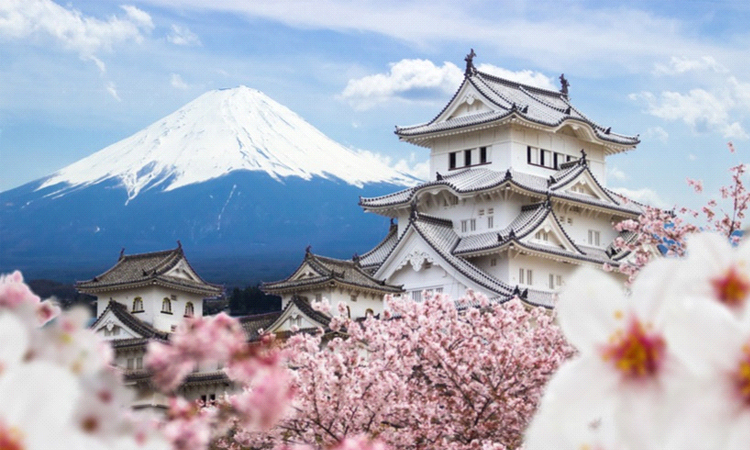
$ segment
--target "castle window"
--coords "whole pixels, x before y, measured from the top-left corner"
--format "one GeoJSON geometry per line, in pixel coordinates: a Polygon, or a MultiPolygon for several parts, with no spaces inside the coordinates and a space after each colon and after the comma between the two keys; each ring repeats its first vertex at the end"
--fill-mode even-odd
{"type": "Polygon", "coordinates": [[[558,288],[562,286],[562,277],[561,275],[553,274],[549,274],[549,289],[554,289],[558,288]]]}
{"type": "Polygon", "coordinates": [[[139,296],[134,298],[133,302],[132,311],[133,313],[142,312],[144,311],[143,306],[143,302],[142,297],[139,296]]]}
{"type": "Polygon", "coordinates": [[[456,164],[456,152],[451,152],[449,155],[449,169],[454,169],[457,167],[456,164]]]}
{"type": "Polygon", "coordinates": [[[490,261],[490,266],[494,267],[495,266],[497,265],[497,259],[495,258],[491,258],[490,261]]]}
{"type": "Polygon", "coordinates": [[[476,229],[476,219],[470,219],[470,229],[471,231],[475,231],[476,229]]]}
{"type": "Polygon", "coordinates": [[[478,212],[479,217],[480,216],[483,216],[485,212],[485,210],[484,209],[480,209],[478,212]]]}
{"type": "Polygon", "coordinates": [[[315,301],[318,302],[322,302],[322,295],[321,293],[317,293],[316,295],[315,293],[315,301]]]}
{"type": "Polygon", "coordinates": [[[144,357],[140,356],[136,358],[135,359],[135,369],[143,369],[143,358],[144,357]]]}
{"type": "Polygon", "coordinates": [[[194,306],[192,302],[187,302],[185,306],[185,311],[184,316],[187,317],[193,317],[194,315],[194,306]]]}
{"type": "Polygon", "coordinates": [[[467,166],[471,166],[472,164],[471,150],[465,150],[464,153],[464,165],[467,166]]]}
{"type": "Polygon", "coordinates": [[[488,216],[487,219],[487,228],[490,229],[494,228],[494,216],[488,216]]]}
{"type": "Polygon", "coordinates": [[[549,233],[547,231],[543,230],[539,230],[535,235],[535,239],[542,241],[548,241],[548,237],[549,233]]]}
{"type": "Polygon", "coordinates": [[[134,358],[130,357],[132,358],[127,358],[126,363],[126,369],[129,370],[133,370],[134,368],[134,358]]]}
{"type": "Polygon", "coordinates": [[[350,300],[353,302],[356,302],[357,300],[357,295],[355,294],[350,296],[350,300]]]}
{"type": "Polygon", "coordinates": [[[487,211],[488,214],[494,214],[494,208],[489,208],[487,211]]]}
{"type": "Polygon", "coordinates": [[[167,314],[172,314],[171,301],[169,298],[165,297],[162,302],[162,307],[161,312],[167,314]]]}
{"type": "Polygon", "coordinates": [[[487,163],[487,147],[480,147],[480,164],[484,164],[487,163]]]}
{"type": "Polygon", "coordinates": [[[595,230],[588,230],[588,241],[589,245],[598,246],[600,245],[600,232],[595,230]]]}
{"type": "Polygon", "coordinates": [[[411,292],[411,299],[416,302],[421,302],[422,300],[422,291],[420,290],[415,290],[411,292]]]}
{"type": "Polygon", "coordinates": [[[530,269],[519,268],[519,284],[533,285],[533,271],[530,269]]]}
{"type": "Polygon", "coordinates": [[[462,220],[461,223],[461,231],[463,232],[467,232],[467,228],[468,222],[467,220],[462,220]]]}

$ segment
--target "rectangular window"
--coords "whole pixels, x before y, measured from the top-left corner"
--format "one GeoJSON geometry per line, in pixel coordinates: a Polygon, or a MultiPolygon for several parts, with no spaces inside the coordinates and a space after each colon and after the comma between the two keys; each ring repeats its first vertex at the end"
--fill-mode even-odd
{"type": "Polygon", "coordinates": [[[470,219],[470,229],[471,231],[475,231],[476,229],[476,219],[470,219]]]}
{"type": "Polygon", "coordinates": [[[356,302],[357,300],[357,295],[351,295],[350,298],[352,302],[356,302]]]}
{"type": "Polygon", "coordinates": [[[488,214],[494,214],[494,208],[489,208],[487,211],[488,214]]]}
{"type": "Polygon", "coordinates": [[[588,230],[588,241],[589,245],[595,246],[599,246],[600,244],[600,232],[595,230],[588,230]]]}
{"type": "Polygon", "coordinates": [[[480,163],[483,164],[487,163],[487,147],[480,147],[480,163]]]}
{"type": "Polygon", "coordinates": [[[497,265],[497,259],[495,258],[491,258],[490,261],[490,266],[493,267],[497,265]]]}
{"type": "Polygon", "coordinates": [[[539,154],[538,149],[530,146],[527,146],[527,161],[529,164],[538,165],[539,163],[539,154]]]}
{"type": "Polygon", "coordinates": [[[485,212],[485,210],[484,209],[480,209],[478,212],[479,217],[480,216],[483,216],[485,212]]]}
{"type": "Polygon", "coordinates": [[[422,291],[420,290],[416,290],[411,292],[411,297],[413,301],[417,302],[421,302],[422,298],[422,291]]]}
{"type": "Polygon", "coordinates": [[[531,285],[533,284],[533,279],[532,277],[533,273],[531,269],[527,269],[526,272],[526,284],[531,285]]]}
{"type": "Polygon", "coordinates": [[[137,357],[135,360],[135,368],[138,369],[142,369],[143,367],[143,357],[137,357]]]}
{"type": "Polygon", "coordinates": [[[487,228],[490,229],[494,228],[494,216],[488,216],[487,219],[487,228]]]}
{"type": "Polygon", "coordinates": [[[467,166],[471,166],[472,164],[472,154],[471,156],[472,151],[470,150],[465,150],[464,153],[464,165],[467,166]]]}
{"type": "Polygon", "coordinates": [[[525,270],[522,268],[520,268],[519,271],[519,284],[524,284],[524,280],[525,270]]]}
{"type": "Polygon", "coordinates": [[[315,301],[317,302],[321,302],[322,300],[322,294],[320,293],[316,294],[315,295],[315,301]]]}
{"type": "Polygon", "coordinates": [[[556,275],[556,284],[558,287],[562,286],[562,276],[560,275],[556,275]]]}
{"type": "Polygon", "coordinates": [[[465,233],[466,231],[467,233],[467,220],[462,220],[461,223],[461,231],[465,233]]]}
{"type": "Polygon", "coordinates": [[[134,366],[134,358],[127,358],[126,364],[126,368],[129,370],[133,370],[134,366]]]}
{"type": "Polygon", "coordinates": [[[554,168],[555,167],[552,152],[548,150],[541,150],[540,161],[542,166],[550,168],[554,168]]]}
{"type": "Polygon", "coordinates": [[[456,152],[451,152],[449,155],[449,169],[455,169],[456,167],[456,152]]]}
{"type": "Polygon", "coordinates": [[[555,279],[553,274],[549,274],[549,289],[553,289],[555,288],[555,284],[554,283],[555,279]]]}

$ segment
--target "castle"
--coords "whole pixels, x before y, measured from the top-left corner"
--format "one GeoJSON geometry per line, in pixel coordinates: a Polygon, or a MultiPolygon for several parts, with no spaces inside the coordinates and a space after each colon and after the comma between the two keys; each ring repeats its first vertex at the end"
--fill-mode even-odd
{"type": "Polygon", "coordinates": [[[517,295],[528,305],[553,308],[555,293],[576,268],[583,265],[602,267],[605,263],[616,269],[629,255],[613,246],[615,238],[632,239],[632,234],[615,232],[613,223],[639,217],[641,206],[606,188],[607,156],[635,149],[639,137],[619,134],[589,119],[569,102],[569,82],[561,75],[561,90],[554,91],[517,83],[475,69],[473,51],[467,56],[463,82],[442,110],[429,122],[414,126],[396,127],[396,135],[403,141],[430,149],[430,181],[380,197],[360,198],[359,203],[364,211],[392,218],[387,236],[373,249],[346,262],[314,255],[308,250],[301,266],[287,279],[262,285],[266,292],[282,295],[282,306],[293,308],[292,299],[344,301],[353,317],[383,310],[382,298],[400,288],[400,294],[419,302],[424,292],[441,292],[458,299],[468,288],[501,302],[517,295]],[[347,266],[353,269],[336,271],[332,266],[347,266]]]}

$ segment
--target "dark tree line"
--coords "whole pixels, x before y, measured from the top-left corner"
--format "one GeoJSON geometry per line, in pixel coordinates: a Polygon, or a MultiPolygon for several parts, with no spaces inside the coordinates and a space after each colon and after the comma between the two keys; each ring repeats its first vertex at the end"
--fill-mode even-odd
{"type": "Polygon", "coordinates": [[[229,306],[230,314],[234,316],[241,315],[249,315],[277,311],[281,310],[281,298],[278,296],[265,294],[258,286],[249,286],[242,289],[235,287],[231,292],[229,299],[229,306]]]}

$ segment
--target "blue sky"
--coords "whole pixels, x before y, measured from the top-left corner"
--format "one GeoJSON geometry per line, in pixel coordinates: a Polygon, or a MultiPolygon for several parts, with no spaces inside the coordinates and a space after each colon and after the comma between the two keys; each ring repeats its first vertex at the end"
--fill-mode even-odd
{"type": "Polygon", "coordinates": [[[473,47],[478,55],[474,63],[528,82],[557,88],[560,72],[569,79],[572,102],[593,120],[622,134],[640,134],[642,142],[635,151],[611,157],[608,185],[628,190],[636,198],[664,206],[683,204],[694,206],[706,199],[691,193],[684,178],[702,178],[709,195],[728,182],[727,167],[747,159],[750,143],[750,4],[745,1],[633,1],[620,3],[601,1],[386,1],[141,0],[124,3],[100,1],[3,0],[0,4],[0,191],[10,189],[48,174],[136,132],[208,90],[243,85],[259,89],[296,112],[333,139],[351,147],[379,153],[396,163],[418,169],[428,157],[427,150],[398,142],[393,127],[431,120],[457,88],[465,54],[473,47]],[[739,152],[729,155],[725,142],[733,141],[739,152]]]}

